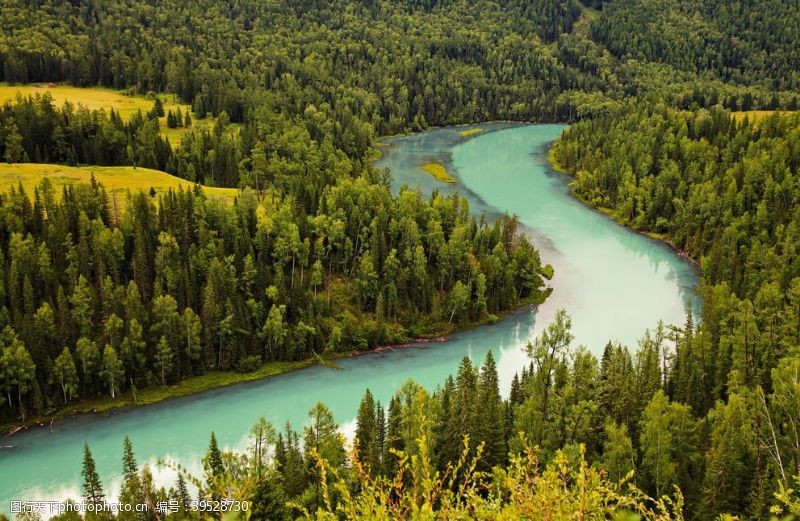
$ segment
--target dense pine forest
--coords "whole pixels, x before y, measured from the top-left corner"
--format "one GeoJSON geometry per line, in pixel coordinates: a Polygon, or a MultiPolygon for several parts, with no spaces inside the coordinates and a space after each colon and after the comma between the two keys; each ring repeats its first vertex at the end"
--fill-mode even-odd
{"type": "MultiPolygon", "coordinates": [[[[569,175],[574,195],[626,225],[669,243],[700,265],[700,321],[689,309],[685,323],[644,330],[638,347],[608,343],[600,359],[573,343],[568,309],[528,346],[529,366],[520,367],[506,399],[491,353],[479,367],[465,357],[457,373],[432,391],[410,381],[385,405],[367,391],[358,409],[355,440],[348,444],[325,404],[311,409],[307,426],[255,424],[245,453],[223,451],[212,433],[201,476],[177,467],[178,481],[161,489],[126,438],[121,498],[132,503],[175,502],[172,519],[196,518],[192,501],[248,501],[251,519],[415,518],[562,519],[582,511],[586,518],[713,519],[727,513],[747,520],[800,514],[800,192],[798,5],[784,0],[761,2],[514,0],[289,1],[9,0],[0,7],[0,81],[13,85],[40,82],[117,88],[154,99],[152,110],[127,117],[41,96],[19,97],[0,106],[0,158],[8,162],[132,166],[159,169],[198,184],[194,190],[118,194],[97,183],[56,188],[48,180],[28,192],[20,184],[0,196],[0,423],[9,424],[56,413],[75,403],[163,387],[211,372],[252,372],[266,364],[338,356],[494,320],[503,312],[544,299],[550,270],[512,215],[494,221],[471,213],[465,198],[389,189],[390,174],[372,166],[377,137],[445,125],[502,120],[572,123],[550,150],[554,165],[569,175]],[[233,205],[207,198],[200,185],[240,188],[233,205]],[[175,94],[192,112],[164,114],[160,93],[175,94]],[[187,131],[178,143],[159,132],[159,116],[187,131]]],[[[106,497],[88,445],[82,471],[84,501],[97,505],[106,497]]]]}

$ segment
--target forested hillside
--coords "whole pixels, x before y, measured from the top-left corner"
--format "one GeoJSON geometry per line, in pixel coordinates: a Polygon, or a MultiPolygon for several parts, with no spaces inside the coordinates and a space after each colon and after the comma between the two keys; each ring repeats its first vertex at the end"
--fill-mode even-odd
{"type": "Polygon", "coordinates": [[[800,14],[795,3],[778,0],[740,0],[724,2],[706,2],[698,0],[681,0],[666,2],[651,0],[623,0],[609,2],[603,5],[603,14],[591,27],[592,37],[605,45],[614,55],[667,63],[681,70],[715,75],[724,80],[749,85],[762,85],[774,90],[797,90],[800,85],[800,76],[797,65],[800,60],[800,51],[796,45],[800,14]]]}
{"type": "MultiPolygon", "coordinates": [[[[686,412],[704,420],[700,446],[709,447],[704,462],[698,461],[698,469],[706,468],[700,513],[739,512],[756,519],[766,515],[762,501],[781,487],[793,487],[792,476],[800,473],[800,447],[797,443],[800,346],[800,259],[797,248],[800,243],[800,194],[797,183],[800,160],[800,117],[775,115],[753,122],[735,118],[724,109],[681,111],[658,105],[639,104],[602,118],[575,124],[554,145],[553,158],[576,177],[572,186],[579,197],[609,212],[621,222],[670,240],[674,245],[700,261],[703,276],[700,291],[703,298],[702,321],[693,332],[689,323],[674,353],[666,354],[670,375],[664,387],[668,397],[689,407],[686,412]],[[774,431],[762,432],[765,424],[774,431]]],[[[688,464],[692,457],[684,450],[678,460],[688,464]]],[[[698,490],[699,480],[685,491],[698,490]]]]}
{"type": "MultiPolygon", "coordinates": [[[[0,158],[9,162],[156,168],[198,184],[241,189],[231,205],[206,197],[200,187],[161,194],[145,188],[120,197],[97,181],[56,189],[49,183],[0,195],[0,424],[53,414],[70,404],[168,386],[215,371],[253,372],[264,364],[339,355],[495,319],[501,313],[545,297],[542,277],[552,274],[512,216],[487,223],[458,196],[389,190],[389,174],[373,167],[376,137],[437,126],[496,120],[572,122],[552,150],[553,160],[573,178],[574,194],[625,224],[669,242],[701,265],[701,322],[662,326],[644,335],[638,347],[608,343],[600,361],[572,343],[568,313],[562,313],[528,348],[531,365],[521,369],[504,401],[491,356],[480,369],[465,359],[456,375],[432,393],[410,382],[384,407],[366,394],[359,411],[353,454],[348,455],[332,415],[321,403],[302,435],[288,426],[278,435],[266,421],[255,426],[248,455],[222,452],[213,436],[201,476],[182,474],[172,490],[158,490],[148,469],[139,469],[127,442],[122,498],[134,501],[175,499],[185,510],[192,483],[202,499],[251,501],[257,518],[316,517],[402,517],[555,518],[583,510],[602,520],[628,509],[650,519],[713,519],[724,513],[762,520],[773,512],[799,515],[800,433],[800,115],[778,113],[756,121],[737,111],[796,111],[800,86],[799,9],[794,1],[596,0],[359,0],[197,0],[6,0],[0,7],[0,82],[110,87],[152,98],[153,109],[122,118],[118,112],[55,104],[50,96],[21,97],[0,106],[0,158]],[[191,107],[191,113],[165,113],[160,96],[167,92],[191,107]],[[165,138],[158,119],[183,130],[179,143],[165,138]]],[[[94,504],[104,497],[88,446],[84,466],[84,500],[94,504]]]]}
{"type": "MultiPolygon", "coordinates": [[[[321,170],[325,164],[308,163],[339,150],[358,163],[368,159],[373,136],[442,125],[498,119],[550,121],[572,120],[606,112],[630,96],[656,92],[678,105],[712,106],[720,102],[731,108],[795,108],[798,102],[791,73],[795,48],[781,32],[769,46],[771,55],[786,56],[776,85],[762,79],[773,71],[757,67],[735,77],[721,72],[706,79],[707,66],[685,67],[668,56],[688,56],[682,48],[661,44],[650,56],[615,48],[626,40],[610,33],[648,35],[617,22],[624,3],[609,5],[599,18],[573,0],[549,0],[535,3],[505,2],[259,2],[247,0],[228,5],[211,0],[204,2],[69,2],[13,0],[0,7],[5,24],[0,39],[0,82],[70,82],[76,85],[103,85],[141,93],[170,92],[192,106],[194,119],[221,115],[216,128],[195,128],[179,143],[167,143],[153,122],[160,109],[123,123],[116,115],[83,111],[78,107],[48,107],[47,100],[11,103],[0,109],[0,156],[6,160],[137,165],[159,169],[184,178],[218,186],[254,186],[274,172],[302,164],[304,172],[321,170]],[[320,150],[309,155],[294,147],[298,140],[320,150]],[[224,132],[228,122],[245,124],[240,132],[224,132]],[[261,167],[262,154],[269,162],[261,167]]],[[[715,13],[696,15],[707,25],[715,13]]]]}
{"type": "MultiPolygon", "coordinates": [[[[798,514],[800,497],[790,488],[773,497],[773,480],[788,488],[799,478],[792,431],[775,427],[791,422],[796,410],[784,400],[797,394],[797,360],[782,362],[775,371],[777,385],[773,393],[739,387],[704,416],[669,396],[681,377],[678,371],[661,372],[661,354],[668,344],[662,327],[644,336],[636,353],[609,343],[600,362],[582,347],[572,346],[570,317],[562,312],[528,348],[531,365],[514,378],[509,399],[501,399],[495,362],[490,351],[480,368],[464,357],[457,372],[431,393],[410,380],[384,405],[367,390],[358,408],[354,441],[349,449],[331,412],[321,403],[309,410],[307,426],[299,433],[290,424],[279,430],[262,418],[251,429],[244,452],[222,451],[213,432],[200,476],[167,461],[166,466],[180,471],[178,479],[168,487],[154,487],[150,468],[137,469],[130,440],[124,440],[122,499],[135,504],[173,501],[175,511],[166,519],[192,519],[199,503],[225,497],[232,506],[248,500],[250,519],[411,519],[430,518],[509,519],[574,519],[579,512],[583,519],[714,519],[722,512],[736,512],[753,519],[769,519],[769,513],[798,514]]],[[[97,505],[103,498],[103,484],[95,471],[90,447],[84,448],[83,500],[97,505]]],[[[682,335],[685,342],[695,333],[688,325],[682,335]]]]}
{"type": "Polygon", "coordinates": [[[31,198],[20,189],[0,196],[2,255],[0,384],[7,398],[0,410],[5,421],[32,413],[42,414],[79,397],[108,396],[154,384],[168,384],[210,369],[252,371],[266,361],[306,359],[317,353],[353,352],[438,332],[449,324],[485,320],[526,300],[539,300],[542,281],[538,253],[517,230],[513,218],[488,224],[470,215],[466,201],[456,196],[425,199],[416,191],[405,191],[394,199],[384,185],[361,179],[344,181],[323,193],[313,214],[287,199],[276,200],[268,215],[261,213],[255,193],[245,191],[233,207],[203,198],[202,192],[172,192],[155,200],[142,192],[124,202],[110,199],[100,184],[64,189],[59,201],[46,181],[31,198]]]}

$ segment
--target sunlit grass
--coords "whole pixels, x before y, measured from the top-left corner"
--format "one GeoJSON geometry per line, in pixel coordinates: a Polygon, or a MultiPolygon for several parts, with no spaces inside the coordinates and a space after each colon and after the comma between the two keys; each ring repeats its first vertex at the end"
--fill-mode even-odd
{"type": "Polygon", "coordinates": [[[455,179],[449,175],[444,165],[439,162],[430,162],[422,165],[421,168],[426,172],[441,182],[452,184],[456,183],[455,179]]]}
{"type": "MultiPolygon", "coordinates": [[[[46,178],[50,180],[55,188],[56,195],[60,195],[62,186],[90,182],[93,174],[96,181],[104,186],[110,195],[117,194],[124,194],[129,190],[133,193],[140,191],[148,192],[152,189],[158,194],[163,194],[171,189],[176,190],[181,186],[185,190],[192,189],[193,183],[157,170],[127,166],[114,167],[96,166],[72,167],[54,164],[22,163],[0,163],[0,192],[4,192],[13,187],[17,187],[21,184],[29,195],[46,178]]],[[[238,190],[231,188],[203,187],[204,192],[211,198],[218,198],[230,203],[237,196],[238,190]]]]}
{"type": "MultiPolygon", "coordinates": [[[[90,110],[104,110],[108,112],[112,109],[119,114],[122,119],[126,121],[140,110],[144,115],[153,108],[155,98],[144,96],[130,96],[123,92],[112,89],[97,87],[77,87],[61,84],[50,86],[45,83],[23,85],[0,83],[0,104],[10,101],[14,102],[19,94],[24,97],[48,94],[52,96],[54,105],[60,108],[67,101],[77,106],[81,105],[90,110]]],[[[168,128],[165,116],[158,119],[162,135],[169,138],[171,144],[178,145],[183,136],[191,129],[182,127],[172,129],[168,128]]],[[[162,94],[158,96],[163,102],[165,114],[171,111],[175,112],[179,109],[184,114],[191,111],[191,105],[179,103],[176,96],[172,94],[162,94]]],[[[193,125],[204,124],[212,122],[211,117],[200,121],[193,121],[193,125]]]]}
{"type": "Polygon", "coordinates": [[[747,118],[752,122],[760,120],[777,113],[777,114],[786,115],[795,113],[791,111],[769,110],[753,110],[749,111],[735,111],[730,113],[736,121],[740,122],[747,118]]]}
{"type": "Polygon", "coordinates": [[[464,130],[460,132],[459,133],[460,136],[465,138],[473,136],[481,133],[485,130],[481,128],[473,128],[471,129],[464,130]]]}

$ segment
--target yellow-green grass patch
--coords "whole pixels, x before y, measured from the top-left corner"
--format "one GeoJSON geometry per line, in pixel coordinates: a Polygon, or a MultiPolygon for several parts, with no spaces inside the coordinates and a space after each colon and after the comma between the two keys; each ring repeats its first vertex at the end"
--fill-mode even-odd
{"type": "MultiPolygon", "coordinates": [[[[189,127],[185,127],[169,128],[166,124],[166,118],[160,118],[160,132],[162,136],[168,139],[173,147],[175,147],[180,144],[184,136],[193,129],[204,128],[212,129],[215,119],[211,117],[206,117],[206,118],[199,120],[192,119],[192,125],[189,127]]],[[[238,124],[234,123],[226,128],[231,129],[238,128],[238,124]]]]}
{"type": "MultiPolygon", "coordinates": [[[[21,184],[29,195],[45,179],[49,179],[56,189],[56,195],[60,195],[62,186],[90,182],[93,174],[98,183],[101,183],[110,194],[124,194],[129,190],[133,193],[141,191],[149,192],[151,188],[158,194],[163,194],[171,189],[176,190],[181,186],[185,190],[192,189],[194,185],[188,181],[157,170],[127,166],[116,167],[98,166],[73,167],[54,164],[22,163],[0,163],[0,191],[4,192],[21,184]]],[[[208,197],[222,200],[231,203],[239,191],[233,188],[204,187],[202,188],[208,197]]]]}
{"type": "Polygon", "coordinates": [[[459,133],[460,136],[465,138],[473,136],[481,133],[485,130],[481,128],[473,128],[471,129],[464,130],[460,132],[459,133]]]}
{"type": "Polygon", "coordinates": [[[790,111],[762,110],[753,110],[749,111],[735,111],[730,113],[736,121],[739,122],[747,118],[752,122],[760,120],[777,113],[781,115],[788,115],[794,113],[790,111]]]}
{"type": "MultiPolygon", "coordinates": [[[[63,84],[53,85],[43,83],[20,85],[11,85],[4,83],[0,83],[0,104],[9,101],[13,103],[19,94],[24,97],[42,95],[49,92],[55,106],[60,108],[67,101],[77,106],[80,105],[90,110],[104,110],[108,112],[112,109],[119,114],[123,120],[127,120],[140,110],[144,115],[153,108],[155,98],[144,96],[130,96],[123,92],[112,89],[99,87],[77,87],[63,84]]],[[[178,145],[189,129],[181,127],[173,129],[168,128],[166,121],[166,116],[159,118],[159,123],[162,135],[168,138],[173,145],[178,145]]],[[[166,115],[169,111],[177,112],[179,108],[182,113],[191,112],[190,105],[178,102],[177,97],[172,94],[161,94],[157,96],[162,100],[166,115]]],[[[211,117],[200,121],[192,120],[194,125],[212,122],[211,117]]]]}
{"type": "Polygon", "coordinates": [[[442,163],[438,162],[429,162],[422,165],[421,168],[436,179],[441,182],[452,184],[456,183],[455,179],[449,175],[445,167],[442,163]]]}

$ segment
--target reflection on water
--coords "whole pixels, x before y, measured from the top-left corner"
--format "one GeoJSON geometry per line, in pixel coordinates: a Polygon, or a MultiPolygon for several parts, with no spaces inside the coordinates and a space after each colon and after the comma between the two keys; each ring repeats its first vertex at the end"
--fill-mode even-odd
{"type": "MultiPolygon", "coordinates": [[[[0,449],[0,512],[8,512],[10,499],[49,499],[77,495],[83,442],[90,443],[102,480],[112,485],[109,496],[115,496],[121,473],[121,442],[126,433],[132,439],[138,457],[143,463],[165,457],[197,465],[212,429],[223,446],[242,447],[249,427],[262,415],[279,427],[289,420],[297,428],[303,424],[308,410],[318,401],[326,402],[345,431],[352,431],[354,414],[366,387],[383,403],[410,377],[431,389],[456,370],[461,357],[470,356],[478,364],[491,349],[497,361],[502,393],[506,394],[513,374],[527,363],[524,348],[530,338],[563,306],[572,314],[576,340],[598,355],[610,338],[631,345],[659,319],[681,324],[686,302],[697,298],[691,289],[697,281],[694,269],[664,246],[618,226],[569,197],[563,177],[549,174],[542,149],[561,132],[563,125],[481,125],[487,132],[466,140],[457,135],[464,128],[444,129],[392,140],[378,166],[391,168],[395,190],[404,184],[447,193],[455,189],[470,199],[473,210],[495,216],[505,211],[519,216],[522,230],[529,230],[545,261],[554,264],[553,295],[537,310],[527,308],[492,325],[460,333],[445,343],[342,360],[338,371],[318,366],[286,375],[103,416],[82,417],[5,438],[2,443],[15,446],[11,449],[0,449]],[[433,159],[443,162],[460,183],[454,186],[440,184],[418,167],[433,159]]],[[[170,470],[161,470],[155,478],[169,482],[170,470]]]]}

